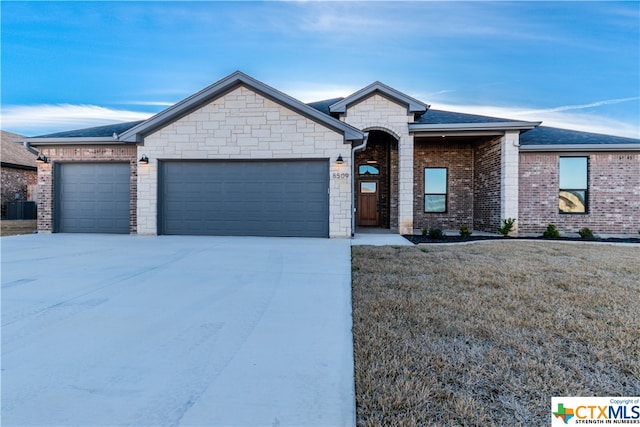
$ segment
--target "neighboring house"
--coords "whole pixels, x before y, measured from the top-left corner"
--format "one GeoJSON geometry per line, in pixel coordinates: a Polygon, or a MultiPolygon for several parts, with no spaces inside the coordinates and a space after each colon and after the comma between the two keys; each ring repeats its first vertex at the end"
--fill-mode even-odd
{"type": "Polygon", "coordinates": [[[25,149],[22,143],[24,136],[5,131],[1,131],[0,185],[1,191],[1,215],[2,219],[6,219],[7,203],[13,202],[17,200],[30,200],[37,184],[37,169],[36,156],[25,149]]]}
{"type": "Polygon", "coordinates": [[[539,123],[431,110],[428,105],[377,81],[345,98],[305,104],[238,71],[147,120],[40,136],[25,139],[49,159],[39,169],[40,193],[38,227],[41,232],[111,232],[118,233],[350,237],[356,227],[380,227],[406,234],[427,226],[453,230],[465,224],[477,231],[495,232],[504,218],[516,218],[519,233],[540,233],[552,222],[563,232],[575,232],[587,226],[597,233],[636,233],[640,227],[640,140],[543,127],[539,123]]]}

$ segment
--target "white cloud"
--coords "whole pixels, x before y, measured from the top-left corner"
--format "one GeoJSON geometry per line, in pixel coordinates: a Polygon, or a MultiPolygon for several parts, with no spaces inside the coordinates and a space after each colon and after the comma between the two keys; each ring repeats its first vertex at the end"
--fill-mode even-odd
{"type": "Polygon", "coordinates": [[[121,102],[118,104],[127,105],[132,105],[151,106],[155,106],[166,107],[174,105],[176,101],[172,102],[166,101],[124,101],[126,102],[121,102]]]}
{"type": "Polygon", "coordinates": [[[545,109],[541,109],[524,111],[518,113],[525,114],[532,114],[547,113],[558,112],[583,109],[616,104],[627,102],[640,100],[640,97],[629,97],[627,98],[622,98],[599,101],[591,103],[586,104],[570,105],[555,107],[545,109]]]}
{"type": "Polygon", "coordinates": [[[468,105],[433,103],[430,108],[437,110],[453,111],[457,112],[503,118],[538,122],[543,121],[541,125],[581,131],[636,138],[640,138],[640,123],[631,123],[595,114],[570,112],[562,107],[535,110],[513,107],[500,107],[481,105],[468,105]]]}
{"type": "Polygon", "coordinates": [[[10,105],[2,107],[2,129],[30,136],[35,135],[81,128],[105,125],[124,122],[148,119],[153,113],[113,109],[92,105],[54,104],[45,104],[43,105],[32,105],[28,106],[10,105]]]}

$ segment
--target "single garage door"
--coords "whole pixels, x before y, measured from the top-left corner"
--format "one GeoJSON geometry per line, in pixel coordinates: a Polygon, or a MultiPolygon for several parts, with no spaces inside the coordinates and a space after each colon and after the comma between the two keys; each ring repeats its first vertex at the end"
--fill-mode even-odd
{"type": "Polygon", "coordinates": [[[304,237],[328,237],[329,198],[328,194],[329,172],[329,160],[286,161],[162,161],[160,172],[160,234],[195,235],[299,236],[304,237]]]}
{"type": "Polygon", "coordinates": [[[72,163],[56,165],[55,213],[55,230],[59,232],[98,233],[129,233],[130,201],[130,167],[128,163],[72,163]]]}

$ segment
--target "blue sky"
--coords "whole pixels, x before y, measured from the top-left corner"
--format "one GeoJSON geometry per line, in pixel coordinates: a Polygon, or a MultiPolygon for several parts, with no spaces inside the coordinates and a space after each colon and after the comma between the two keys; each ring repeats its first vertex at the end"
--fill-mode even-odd
{"type": "Polygon", "coordinates": [[[1,2],[2,37],[1,70],[2,129],[31,136],[62,130],[143,119],[188,96],[238,69],[305,102],[347,95],[377,80],[430,104],[432,108],[529,120],[541,120],[547,125],[640,138],[640,2],[317,2],[313,1],[267,2],[72,2],[1,2]]]}

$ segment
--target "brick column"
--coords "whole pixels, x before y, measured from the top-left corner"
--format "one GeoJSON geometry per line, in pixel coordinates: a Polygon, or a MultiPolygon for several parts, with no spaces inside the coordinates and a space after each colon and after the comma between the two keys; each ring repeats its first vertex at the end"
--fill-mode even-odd
{"type": "Polygon", "coordinates": [[[413,208],[414,196],[413,192],[414,166],[414,139],[413,135],[404,134],[398,144],[399,160],[398,175],[398,189],[399,193],[398,198],[398,225],[400,234],[413,234],[413,208]]]}
{"type": "MultiPolygon", "coordinates": [[[[518,218],[518,208],[519,202],[518,198],[519,190],[519,131],[507,131],[501,141],[501,155],[500,208],[501,219],[514,218],[518,218]]],[[[518,222],[516,222],[512,234],[517,235],[518,227],[518,222]]]]}

